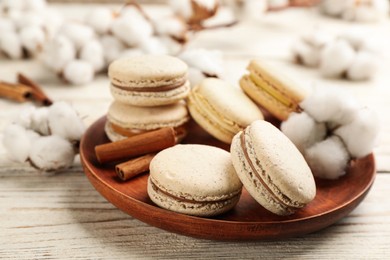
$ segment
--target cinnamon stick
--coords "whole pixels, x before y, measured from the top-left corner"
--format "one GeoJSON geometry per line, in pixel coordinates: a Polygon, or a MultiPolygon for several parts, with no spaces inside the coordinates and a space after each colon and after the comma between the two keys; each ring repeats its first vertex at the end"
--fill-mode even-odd
{"type": "Polygon", "coordinates": [[[140,174],[148,171],[151,160],[154,158],[155,154],[148,154],[137,158],[129,160],[129,161],[116,165],[115,169],[116,173],[118,176],[122,181],[126,181],[140,174]]]}
{"type": "Polygon", "coordinates": [[[33,90],[32,94],[33,94],[34,99],[38,101],[42,104],[46,106],[50,106],[53,103],[51,99],[49,98],[38,84],[26,76],[21,73],[18,73],[17,78],[18,78],[18,82],[27,86],[31,87],[33,90]]]}
{"type": "Polygon", "coordinates": [[[95,147],[95,151],[97,159],[101,164],[114,162],[123,161],[139,156],[160,151],[164,149],[175,145],[176,138],[174,129],[171,127],[167,127],[157,130],[148,132],[134,136],[128,138],[120,141],[99,145],[95,147]]]}
{"type": "Polygon", "coordinates": [[[33,90],[29,87],[22,84],[15,84],[11,83],[3,82],[0,81],[0,97],[2,97],[13,100],[19,102],[24,102],[31,98],[33,94],[33,90]]]}

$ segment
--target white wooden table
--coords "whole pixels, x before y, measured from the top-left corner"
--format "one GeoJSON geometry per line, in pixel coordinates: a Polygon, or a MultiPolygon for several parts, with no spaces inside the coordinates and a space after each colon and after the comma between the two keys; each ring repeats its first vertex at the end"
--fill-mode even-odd
{"type": "MultiPolygon", "coordinates": [[[[366,259],[370,258],[385,259],[390,257],[390,146],[390,77],[388,73],[390,62],[390,47],[385,48],[380,71],[372,82],[352,83],[340,80],[323,80],[316,71],[296,66],[290,62],[289,53],[290,44],[299,34],[317,25],[335,33],[357,25],[323,17],[313,10],[296,9],[269,14],[260,21],[241,24],[234,28],[200,33],[191,44],[198,47],[217,48],[224,51],[226,60],[226,79],[235,85],[244,72],[247,62],[254,57],[262,57],[279,65],[280,69],[301,82],[303,86],[310,87],[313,82],[324,85],[335,85],[348,91],[360,101],[378,112],[382,123],[382,131],[375,152],[378,173],[374,185],[364,201],[348,216],[325,230],[304,236],[278,241],[236,242],[224,242],[201,240],[167,232],[145,224],[123,213],[108,202],[94,189],[85,176],[78,161],[72,168],[54,176],[40,173],[26,165],[17,165],[6,160],[4,148],[0,145],[0,259],[90,259],[179,258],[213,259],[219,257],[236,259],[251,258],[277,258],[286,257],[294,259],[310,258],[325,259],[366,259]]],[[[66,86],[50,74],[35,61],[12,61],[0,60],[0,79],[12,81],[20,70],[43,85],[45,90],[52,99],[70,101],[84,117],[87,126],[103,115],[112,99],[108,89],[108,79],[103,75],[87,86],[66,86]]],[[[385,47],[390,45],[389,20],[379,24],[362,25],[369,33],[369,37],[377,37],[385,47]]],[[[0,99],[0,131],[14,115],[23,106],[0,99]]],[[[76,17],[84,13],[90,6],[57,5],[67,16],[76,17]]],[[[147,9],[158,13],[161,7],[151,6],[147,9]]]]}

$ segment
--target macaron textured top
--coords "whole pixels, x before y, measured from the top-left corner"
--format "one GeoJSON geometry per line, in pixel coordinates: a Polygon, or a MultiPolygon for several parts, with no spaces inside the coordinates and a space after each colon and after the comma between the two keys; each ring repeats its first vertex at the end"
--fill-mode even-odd
{"type": "Polygon", "coordinates": [[[294,213],[297,209],[301,208],[314,199],[316,192],[315,182],[311,170],[302,155],[295,146],[284,134],[271,124],[265,121],[260,120],[254,122],[243,131],[235,136],[231,147],[231,151],[233,164],[243,184],[251,195],[262,205],[267,209],[274,213],[281,215],[286,215],[294,213]]]}
{"type": "Polygon", "coordinates": [[[187,77],[187,71],[188,67],[184,62],[177,58],[164,55],[143,55],[135,57],[118,59],[111,63],[108,70],[108,75],[111,81],[111,92],[115,99],[121,102],[133,105],[142,106],[154,106],[170,104],[186,97],[191,89],[187,77]]]}
{"type": "Polygon", "coordinates": [[[263,116],[259,108],[238,88],[234,87],[222,80],[214,78],[207,78],[198,85],[193,88],[189,96],[189,100],[188,104],[190,113],[197,123],[212,135],[223,142],[230,143],[234,135],[245,128],[249,124],[256,120],[263,119],[263,116]]]}
{"type": "Polygon", "coordinates": [[[299,103],[306,97],[306,93],[304,89],[299,87],[293,80],[282,74],[273,67],[260,60],[252,60],[247,68],[249,74],[243,76],[240,81],[240,86],[253,100],[266,109],[277,118],[283,121],[283,120],[287,119],[290,113],[300,111],[299,103]]]}
{"type": "Polygon", "coordinates": [[[231,161],[230,154],[226,151],[216,147],[203,145],[190,144],[186,145],[178,145],[164,150],[160,152],[155,156],[150,165],[150,173],[148,187],[148,192],[152,200],[157,204],[165,208],[175,211],[192,215],[209,216],[221,213],[233,207],[238,200],[241,193],[242,185],[236,173],[231,161]]]}

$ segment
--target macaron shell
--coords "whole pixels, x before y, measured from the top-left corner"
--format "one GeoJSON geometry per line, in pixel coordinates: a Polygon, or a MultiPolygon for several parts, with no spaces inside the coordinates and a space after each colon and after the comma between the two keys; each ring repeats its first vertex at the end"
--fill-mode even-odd
{"type": "Polygon", "coordinates": [[[108,121],[123,128],[131,129],[152,130],[164,127],[176,127],[186,123],[189,119],[188,112],[184,101],[170,105],[154,107],[141,107],[128,105],[117,101],[114,101],[110,106],[107,115],[108,121]]]}
{"type": "Polygon", "coordinates": [[[185,80],[188,67],[186,63],[175,57],[164,55],[143,55],[135,57],[118,59],[110,64],[108,71],[108,75],[112,83],[117,86],[125,87],[143,87],[143,88],[164,86],[176,84],[185,80]]]}
{"type": "Polygon", "coordinates": [[[154,203],[163,208],[173,211],[185,214],[203,217],[208,217],[217,215],[228,211],[234,207],[238,202],[240,198],[240,194],[239,194],[227,200],[223,201],[214,201],[208,202],[194,203],[176,200],[171,197],[164,194],[154,189],[151,183],[151,179],[149,177],[147,187],[147,191],[150,198],[154,203]]]}
{"type": "Polygon", "coordinates": [[[283,121],[287,119],[293,110],[287,107],[277,100],[272,96],[254,84],[249,77],[249,75],[244,75],[240,80],[239,84],[246,94],[256,102],[267,110],[274,116],[280,120],[283,121]]]}
{"type": "Polygon", "coordinates": [[[108,138],[111,142],[114,142],[122,140],[127,138],[127,137],[122,135],[118,133],[113,130],[110,122],[108,121],[106,121],[104,130],[108,138]]]}
{"type": "Polygon", "coordinates": [[[110,89],[111,93],[115,100],[127,104],[137,106],[145,106],[149,107],[156,106],[166,105],[175,103],[187,97],[190,91],[190,84],[188,80],[182,86],[168,91],[152,92],[145,92],[129,91],[121,89],[116,87],[111,84],[110,89]]]}

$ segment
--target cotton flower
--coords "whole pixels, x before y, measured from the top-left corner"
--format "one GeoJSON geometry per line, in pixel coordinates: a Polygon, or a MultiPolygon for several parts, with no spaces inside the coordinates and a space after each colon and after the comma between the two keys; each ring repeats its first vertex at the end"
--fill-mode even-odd
{"type": "Polygon", "coordinates": [[[112,34],[130,46],[136,46],[146,39],[152,36],[153,30],[151,23],[144,18],[140,13],[140,12],[133,8],[127,7],[122,12],[120,16],[113,21],[111,28],[112,34]]]}
{"type": "Polygon", "coordinates": [[[345,0],[341,1],[337,0],[325,0],[321,1],[321,6],[320,6],[323,13],[328,14],[328,15],[338,17],[336,16],[341,16],[350,5],[354,3],[354,0],[345,0]]]}
{"type": "Polygon", "coordinates": [[[61,30],[61,33],[66,37],[73,43],[77,50],[78,50],[83,46],[89,41],[93,39],[95,36],[95,34],[92,28],[84,24],[75,22],[68,22],[63,25],[63,26],[61,30]]]}
{"type": "Polygon", "coordinates": [[[9,19],[4,18],[0,17],[0,33],[1,33],[5,32],[10,31],[12,32],[16,30],[14,23],[9,19]]]}
{"type": "Polygon", "coordinates": [[[22,46],[20,38],[14,31],[7,31],[3,32],[0,38],[0,50],[8,56],[9,58],[14,59],[18,59],[22,58],[23,54],[22,50],[22,46]]]}
{"type": "Polygon", "coordinates": [[[378,68],[378,62],[377,58],[370,53],[363,51],[359,51],[361,52],[358,52],[353,61],[350,67],[348,68],[346,77],[351,80],[358,81],[371,79],[376,72],[378,68]]]}
{"type": "Polygon", "coordinates": [[[46,9],[47,5],[46,0],[27,0],[25,1],[24,2],[24,7],[26,10],[35,11],[42,11],[46,9]]]}
{"type": "Polygon", "coordinates": [[[305,151],[305,157],[312,171],[314,176],[327,179],[336,179],[344,175],[345,175],[349,160],[350,159],[348,153],[340,139],[336,135],[328,138],[323,141],[317,143],[305,151]]]}
{"type": "Polygon", "coordinates": [[[42,107],[34,110],[31,114],[31,123],[29,128],[42,135],[49,135],[50,131],[48,121],[48,112],[49,112],[47,107],[42,107]]]}
{"type": "Polygon", "coordinates": [[[303,112],[301,113],[292,113],[286,121],[282,122],[281,126],[281,130],[295,145],[303,154],[305,149],[324,139],[327,133],[326,123],[318,123],[311,117],[307,113],[303,112]]]}
{"type": "Polygon", "coordinates": [[[102,7],[99,7],[92,10],[86,15],[85,20],[86,24],[93,28],[97,34],[104,34],[108,32],[114,19],[114,17],[113,13],[110,9],[102,7]]]}
{"type": "Polygon", "coordinates": [[[268,1],[266,0],[228,0],[227,2],[229,6],[233,11],[235,17],[240,20],[246,19],[249,20],[255,20],[263,16],[263,14],[267,11],[268,7],[268,1]]]}
{"type": "Polygon", "coordinates": [[[281,8],[285,7],[289,5],[289,0],[268,0],[268,4],[269,8],[281,8]]]}
{"type": "Polygon", "coordinates": [[[141,50],[143,49],[137,48],[128,48],[121,52],[118,57],[123,58],[127,58],[136,57],[140,56],[145,55],[144,51],[141,50]]]}
{"type": "Polygon", "coordinates": [[[106,64],[104,58],[104,51],[102,45],[99,41],[95,39],[88,42],[81,48],[80,53],[80,59],[90,63],[93,67],[95,72],[99,72],[103,70],[105,68],[106,64]]]}
{"type": "Polygon", "coordinates": [[[375,144],[376,138],[378,134],[380,127],[379,119],[376,114],[371,110],[366,108],[359,111],[351,122],[342,126],[335,130],[335,134],[339,136],[343,141],[346,145],[347,149],[352,157],[359,158],[365,156],[371,152],[375,144]]]}
{"type": "Polygon", "coordinates": [[[188,64],[190,68],[191,67],[198,69],[208,76],[215,76],[220,77],[223,72],[223,57],[221,52],[217,50],[195,49],[190,49],[181,53],[178,57],[188,64]]]}
{"type": "Polygon", "coordinates": [[[63,35],[59,35],[45,45],[44,50],[42,54],[42,60],[45,64],[47,66],[54,71],[61,72],[65,68],[66,64],[75,59],[76,55],[76,50],[73,44],[68,38],[63,35]]]}
{"type": "Polygon", "coordinates": [[[57,11],[52,9],[47,8],[44,12],[41,12],[42,18],[43,16],[44,23],[43,27],[46,33],[48,39],[51,39],[55,37],[63,24],[65,23],[64,19],[61,14],[57,11]]]}
{"type": "Polygon", "coordinates": [[[75,110],[67,103],[63,102],[56,102],[49,107],[48,122],[52,135],[57,135],[63,138],[72,142],[79,141],[85,130],[85,127],[81,119],[77,114],[75,110]]]}
{"type": "Polygon", "coordinates": [[[185,20],[190,23],[198,23],[215,15],[219,5],[219,0],[169,0],[169,4],[176,15],[177,15],[185,20]]]}
{"type": "Polygon", "coordinates": [[[64,79],[72,84],[76,85],[80,85],[88,83],[92,81],[94,76],[94,70],[93,66],[89,63],[85,61],[81,60],[73,60],[66,65],[64,69],[63,74],[64,79]]]}
{"type": "Polygon", "coordinates": [[[190,67],[188,69],[188,79],[190,83],[190,87],[191,85],[192,87],[198,85],[202,80],[206,78],[206,75],[200,70],[196,68],[190,67]]]}
{"type": "Polygon", "coordinates": [[[186,38],[187,29],[187,25],[180,19],[174,16],[169,16],[171,17],[165,17],[164,19],[160,19],[153,22],[156,33],[160,36],[164,35],[172,37],[178,40],[185,40],[186,38]]]}
{"type": "Polygon", "coordinates": [[[30,26],[23,28],[20,32],[20,36],[21,42],[24,48],[26,48],[29,53],[34,55],[40,51],[42,49],[46,39],[45,34],[42,28],[34,26],[30,26]]]}
{"type": "Polygon", "coordinates": [[[349,67],[352,63],[355,56],[355,52],[353,48],[345,41],[340,39],[332,43],[327,45],[321,55],[320,71],[323,76],[331,78],[340,77],[349,67]]]}
{"type": "Polygon", "coordinates": [[[29,12],[24,12],[20,18],[15,21],[16,25],[19,30],[25,27],[30,26],[40,27],[44,27],[45,23],[42,15],[39,13],[32,11],[27,11],[29,12]]]}
{"type": "Polygon", "coordinates": [[[17,115],[14,120],[14,124],[15,123],[27,129],[31,129],[32,127],[32,115],[35,111],[36,109],[37,108],[31,105],[27,105],[29,106],[25,106],[17,115]]]}
{"type": "Polygon", "coordinates": [[[13,160],[21,163],[25,162],[28,158],[31,145],[31,141],[28,134],[26,129],[19,125],[15,124],[10,124],[4,129],[3,136],[3,146],[7,149],[9,157],[13,160]]]}
{"type": "Polygon", "coordinates": [[[63,168],[67,168],[71,166],[74,160],[75,153],[73,148],[70,142],[58,136],[54,135],[52,136],[47,136],[41,137],[37,139],[32,143],[32,147],[30,151],[29,156],[31,163],[36,167],[40,169],[45,171],[49,171],[58,170],[63,168]]]}
{"type": "Polygon", "coordinates": [[[2,0],[0,3],[0,10],[5,13],[9,12],[11,10],[22,10],[24,7],[25,1],[23,0],[2,0]]]}
{"type": "Polygon", "coordinates": [[[122,41],[115,37],[111,35],[105,35],[100,38],[100,39],[104,52],[104,56],[106,63],[110,63],[116,59],[120,57],[120,55],[126,48],[126,47],[122,41]]]}
{"type": "Polygon", "coordinates": [[[169,54],[169,52],[167,48],[163,42],[157,37],[149,37],[151,38],[147,38],[140,43],[140,46],[144,53],[156,55],[165,55],[169,54]]]}

